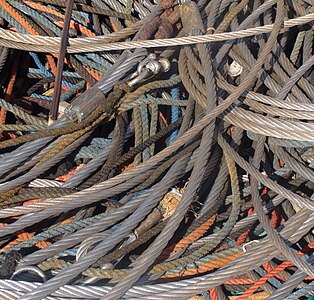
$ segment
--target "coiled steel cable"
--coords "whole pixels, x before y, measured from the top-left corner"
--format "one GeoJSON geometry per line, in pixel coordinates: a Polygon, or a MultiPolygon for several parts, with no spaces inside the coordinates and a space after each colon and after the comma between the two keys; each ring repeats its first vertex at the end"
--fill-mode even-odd
{"type": "Polygon", "coordinates": [[[11,1],[4,4],[0,13],[9,23],[1,23],[0,42],[3,47],[2,70],[10,70],[1,80],[1,88],[6,94],[0,114],[1,144],[14,146],[20,141],[27,143],[14,149],[1,148],[0,190],[1,244],[1,275],[22,272],[11,280],[7,276],[0,280],[0,290],[6,299],[180,299],[209,294],[212,299],[233,298],[235,292],[241,300],[250,297],[293,298],[311,289],[312,262],[313,182],[312,160],[313,134],[313,86],[311,79],[313,64],[312,26],[313,10],[310,1],[257,0],[253,1],[201,1],[197,4],[162,0],[156,5],[149,1],[80,0],[75,2],[69,31],[70,41],[64,66],[62,92],[65,106],[70,104],[53,124],[46,127],[56,72],[55,56],[49,55],[58,50],[66,3],[52,0],[30,1],[11,1]],[[121,84],[133,86],[132,92],[116,93],[116,105],[111,105],[107,120],[98,110],[107,105],[113,92],[121,84]],[[89,156],[76,155],[83,149],[92,145],[99,138],[109,142],[89,156]],[[24,281],[34,279],[31,274],[34,270],[48,279],[44,284],[24,281]],[[10,69],[19,48],[24,49],[18,70],[10,69]],[[37,129],[38,124],[44,127],[40,134],[20,131],[37,129]],[[152,67],[169,63],[162,73],[152,67]],[[179,120],[174,105],[179,106],[183,117],[179,120]],[[110,52],[85,53],[103,49],[110,52]],[[38,32],[41,36],[25,34],[38,32]]]}

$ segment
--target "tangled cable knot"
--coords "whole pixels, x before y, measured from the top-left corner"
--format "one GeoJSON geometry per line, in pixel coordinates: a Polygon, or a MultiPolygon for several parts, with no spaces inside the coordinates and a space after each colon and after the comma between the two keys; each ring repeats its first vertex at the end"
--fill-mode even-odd
{"type": "Polygon", "coordinates": [[[314,290],[313,243],[314,138],[313,31],[314,10],[312,1],[254,0],[213,0],[187,1],[115,0],[67,1],[45,0],[0,1],[0,82],[2,89],[0,104],[0,239],[0,299],[38,300],[43,299],[228,299],[312,299],[314,290]]]}

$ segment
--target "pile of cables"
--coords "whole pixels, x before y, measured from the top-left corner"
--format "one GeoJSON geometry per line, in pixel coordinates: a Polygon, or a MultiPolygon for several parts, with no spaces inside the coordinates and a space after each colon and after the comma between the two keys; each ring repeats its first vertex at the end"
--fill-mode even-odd
{"type": "Polygon", "coordinates": [[[0,280],[0,300],[16,300],[162,299],[269,300],[314,299],[314,100],[314,2],[310,0],[158,0],[0,0],[0,280]]]}

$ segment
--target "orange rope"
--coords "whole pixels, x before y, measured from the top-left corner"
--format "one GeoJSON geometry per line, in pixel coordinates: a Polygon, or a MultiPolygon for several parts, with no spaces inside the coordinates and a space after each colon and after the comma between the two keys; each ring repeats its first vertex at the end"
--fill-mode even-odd
{"type": "Polygon", "coordinates": [[[219,300],[218,295],[216,288],[211,288],[209,291],[209,293],[211,300],[219,300]]]}
{"type": "Polygon", "coordinates": [[[248,230],[247,230],[239,236],[236,242],[236,245],[240,245],[244,243],[246,241],[248,234],[249,236],[250,230],[249,228],[248,230]]]}
{"type": "Polygon", "coordinates": [[[284,270],[285,268],[293,266],[293,265],[290,261],[286,261],[284,262],[275,268],[273,269],[262,277],[253,285],[247,290],[246,289],[245,293],[238,297],[237,300],[241,300],[248,299],[248,297],[254,293],[257,289],[265,283],[276,274],[284,270]]]}
{"type": "Polygon", "coordinates": [[[264,187],[263,192],[262,190],[261,196],[262,196],[266,195],[268,191],[267,187],[264,187]]]}
{"type": "MultiPolygon", "coordinates": [[[[25,232],[22,230],[17,233],[17,238],[10,242],[2,248],[0,249],[0,253],[1,253],[31,238],[35,235],[35,232],[31,233],[25,232]]],[[[58,177],[57,180],[63,181],[67,181],[85,165],[81,164],[76,168],[65,175],[58,177]]],[[[30,204],[36,203],[41,201],[45,199],[41,198],[38,198],[40,199],[33,199],[26,201],[23,202],[22,206],[26,206],[30,204]]],[[[44,248],[50,245],[51,245],[51,243],[46,241],[42,241],[36,244],[36,246],[40,248],[44,248]]],[[[73,221],[74,217],[74,216],[69,218],[62,221],[60,225],[64,225],[69,223],[73,221]]],[[[2,224],[1,222],[0,227],[6,226],[8,224],[2,224]]]]}
{"type": "MultiPolygon", "coordinates": [[[[10,79],[5,93],[4,98],[7,102],[10,102],[13,89],[16,79],[18,69],[19,65],[20,57],[20,52],[18,52],[15,60],[14,61],[13,67],[10,75],[10,79]]],[[[5,108],[1,108],[0,117],[0,123],[2,124],[6,123],[5,122],[7,111],[5,108]]]]}
{"type": "MultiPolygon", "coordinates": [[[[28,32],[33,35],[39,35],[39,34],[22,16],[12,7],[3,0],[0,0],[0,3],[3,9],[4,9],[23,26],[26,30],[28,32]]],[[[53,55],[47,54],[46,56],[52,72],[54,76],[55,75],[57,70],[56,64],[52,56],[53,55]]],[[[89,30],[79,24],[75,24],[73,21],[73,28],[75,28],[79,26],[80,31],[89,36],[93,36],[96,35],[89,30]]],[[[101,76],[95,72],[89,69],[84,66],[84,68],[91,76],[97,80],[98,80],[102,77],[101,76]]],[[[53,54],[54,57],[58,58],[58,54],[53,54]]],[[[59,23],[62,25],[63,23],[64,22],[59,23]]]]}
{"type": "MultiPolygon", "coordinates": [[[[271,278],[275,275],[279,273],[288,267],[295,266],[291,262],[287,260],[276,267],[262,277],[256,282],[247,290],[246,289],[245,293],[238,297],[237,300],[243,300],[248,299],[249,296],[253,294],[256,290],[271,278]]],[[[304,255],[304,254],[301,250],[296,253],[297,256],[300,257],[304,255]]],[[[307,246],[310,248],[314,247],[314,242],[312,242],[307,246]]]]}
{"type": "Polygon", "coordinates": [[[159,111],[159,116],[162,121],[163,121],[166,126],[168,126],[169,125],[167,120],[166,119],[163,115],[162,112],[159,111]]]}
{"type": "MultiPolygon", "coordinates": [[[[241,234],[238,238],[236,242],[236,245],[240,245],[244,243],[246,241],[247,237],[249,234],[251,229],[248,229],[248,230],[241,234]]],[[[253,207],[252,209],[251,207],[248,211],[248,215],[250,215],[254,213],[253,207]]]]}
{"type": "Polygon", "coordinates": [[[68,172],[67,174],[57,177],[56,180],[64,182],[68,180],[74,175],[81,169],[85,166],[85,164],[81,164],[74,169],[68,172]]]}
{"type": "MultiPolygon", "coordinates": [[[[18,235],[17,233],[17,238],[9,243],[1,249],[0,248],[0,253],[4,252],[17,245],[23,242],[28,240],[34,236],[34,233],[30,233],[21,231],[18,235]]],[[[48,246],[52,244],[49,242],[43,241],[36,244],[36,246],[40,248],[43,248],[48,246]]]]}
{"type": "MultiPolygon", "coordinates": [[[[10,78],[4,97],[4,98],[8,103],[9,101],[10,103],[13,90],[17,75],[19,65],[20,57],[20,52],[18,52],[14,61],[13,67],[11,71],[10,78]]],[[[5,108],[1,108],[0,111],[0,124],[5,124],[6,119],[7,111],[5,108]]],[[[16,137],[16,135],[12,133],[6,133],[0,132],[0,134],[1,138],[5,137],[14,138],[16,137]]]]}
{"type": "Polygon", "coordinates": [[[18,234],[16,239],[10,242],[5,246],[1,249],[0,248],[0,253],[1,253],[21,243],[27,240],[32,237],[31,234],[24,232],[19,234],[18,234]]]}
{"type": "Polygon", "coordinates": [[[46,57],[51,69],[51,73],[52,71],[53,75],[56,75],[57,69],[57,67],[53,57],[54,56],[54,57],[58,58],[58,55],[54,55],[47,54],[46,57]]]}
{"type": "Polygon", "coordinates": [[[64,15],[57,11],[47,6],[43,5],[39,3],[26,0],[23,0],[24,3],[31,8],[45,12],[49,13],[50,14],[54,15],[62,19],[64,18],[64,15]]]}
{"type": "MultiPolygon", "coordinates": [[[[158,111],[158,114],[160,118],[167,127],[169,125],[167,120],[164,116],[161,111],[158,111]]],[[[149,107],[152,107],[152,105],[149,105],[149,107]]]]}
{"type": "MultiPolygon", "coordinates": [[[[71,20],[70,24],[70,28],[75,30],[78,31],[86,36],[91,37],[95,36],[95,32],[94,34],[92,31],[85,27],[80,24],[76,23],[72,20],[71,20]]],[[[56,25],[61,28],[63,27],[64,23],[63,21],[56,21],[55,24],[56,25]]]]}
{"type": "Polygon", "coordinates": [[[26,31],[33,35],[39,35],[37,31],[20,15],[17,11],[4,0],[0,0],[1,7],[9,14],[15,19],[24,27],[26,31]]]}
{"type": "Polygon", "coordinates": [[[102,77],[100,75],[88,68],[84,66],[83,65],[84,69],[95,79],[98,80],[102,77]]]}
{"type": "Polygon", "coordinates": [[[135,165],[134,162],[130,164],[122,167],[122,172],[128,171],[132,169],[135,165]]]}
{"type": "MultiPolygon", "coordinates": [[[[52,8],[45,6],[39,3],[32,2],[27,0],[23,0],[24,3],[31,8],[45,12],[56,16],[62,19],[64,19],[64,15],[57,11],[52,9],[52,8]]],[[[91,31],[91,30],[72,20],[71,20],[70,24],[70,28],[75,29],[75,30],[79,29],[79,31],[87,36],[92,37],[90,36],[95,36],[95,33],[91,31]]],[[[53,23],[61,28],[62,28],[64,23],[63,21],[56,21],[53,23]]]]}
{"type": "Polygon", "coordinates": [[[114,31],[114,32],[118,32],[119,30],[119,28],[118,27],[112,19],[113,18],[110,18],[110,22],[114,31]]]}
{"type": "Polygon", "coordinates": [[[216,217],[216,214],[214,214],[205,222],[199,227],[191,233],[182,239],[176,244],[167,248],[163,251],[159,257],[159,259],[168,257],[172,254],[185,247],[193,243],[205,234],[214,222],[216,217]]]}
{"type": "Polygon", "coordinates": [[[269,262],[268,262],[264,264],[263,265],[263,266],[266,272],[270,272],[272,269],[269,262]]]}
{"type": "MultiPolygon", "coordinates": [[[[263,266],[266,272],[270,272],[272,269],[269,262],[268,262],[263,265],[263,266]]],[[[282,281],[284,281],[284,279],[278,274],[277,273],[274,277],[282,281]]]]}
{"type": "Polygon", "coordinates": [[[44,200],[44,198],[39,198],[35,199],[31,199],[23,202],[22,206],[26,206],[32,204],[34,204],[40,202],[44,200]]]}
{"type": "MultiPolygon", "coordinates": [[[[33,35],[39,35],[39,34],[23,17],[11,6],[5,1],[4,0],[0,0],[0,3],[3,9],[10,15],[15,19],[16,19],[18,23],[19,23],[24,27],[27,32],[33,35]]],[[[51,68],[52,73],[55,75],[56,73],[56,65],[51,55],[46,55],[48,61],[51,68]]]]}
{"type": "Polygon", "coordinates": [[[196,275],[198,274],[207,272],[224,266],[234,260],[242,254],[244,253],[240,252],[239,252],[232,255],[213,261],[206,263],[195,268],[185,270],[179,273],[175,273],[167,274],[163,275],[162,278],[170,278],[187,276],[196,275]]]}
{"type": "Polygon", "coordinates": [[[270,224],[271,224],[272,228],[277,228],[278,222],[279,220],[279,216],[277,208],[273,211],[272,210],[270,224]]]}
{"type": "Polygon", "coordinates": [[[255,283],[252,279],[248,278],[233,278],[235,279],[231,279],[225,282],[224,284],[235,285],[244,285],[253,284],[255,283]]]}

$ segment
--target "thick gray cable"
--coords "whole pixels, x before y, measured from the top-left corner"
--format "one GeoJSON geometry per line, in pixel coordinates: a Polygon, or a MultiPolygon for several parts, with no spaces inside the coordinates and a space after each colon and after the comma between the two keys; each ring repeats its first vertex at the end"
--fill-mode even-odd
{"type": "MultiPolygon", "coordinates": [[[[103,93],[107,93],[118,81],[134,67],[145,57],[146,51],[137,51],[137,54],[127,53],[121,57],[108,73],[95,85],[95,88],[101,89],[103,93]],[[115,70],[117,65],[119,68],[115,70]]],[[[10,153],[11,154],[0,158],[0,162],[3,167],[0,171],[0,176],[16,168],[21,162],[25,162],[31,156],[50,142],[53,138],[49,137],[47,138],[39,139],[25,144],[10,153]]],[[[73,101],[72,105],[76,107],[84,115],[88,115],[98,104],[99,99],[95,99],[93,89],[89,89],[84,93],[79,96],[73,101]]],[[[68,122],[64,116],[52,124],[49,128],[61,127],[67,124],[68,122]]]]}
{"type": "Polygon", "coordinates": [[[314,56],[312,56],[309,60],[300,67],[289,79],[284,86],[281,91],[277,96],[278,100],[284,100],[286,96],[287,96],[289,92],[296,83],[302,77],[304,73],[312,67],[314,63],[314,56]]]}
{"type": "MultiPolygon", "coordinates": [[[[291,294],[295,287],[296,287],[305,279],[307,275],[301,270],[298,270],[285,282],[271,295],[266,299],[271,300],[273,300],[282,299],[290,294],[291,294]]],[[[314,263],[314,255],[312,255],[307,259],[307,263],[313,265],[314,263]]]]}
{"type": "MultiPolygon", "coordinates": [[[[199,150],[199,154],[191,175],[190,182],[187,187],[185,192],[175,211],[160,234],[156,238],[155,240],[141,256],[137,259],[128,275],[116,285],[110,293],[105,296],[105,299],[112,300],[121,298],[125,292],[130,289],[133,285],[156,259],[172,237],[185,215],[199,188],[206,169],[207,161],[212,151],[211,150],[213,141],[215,125],[213,121],[204,130],[199,150]]],[[[208,90],[207,101],[207,112],[214,108],[216,101],[216,88],[210,56],[210,50],[204,45],[199,45],[198,49],[200,54],[201,61],[208,64],[204,71],[205,73],[205,83],[208,90]]],[[[197,32],[199,35],[201,32],[197,32]]]]}
{"type": "MultiPolygon", "coordinates": [[[[314,274],[314,268],[304,261],[298,257],[294,255],[290,248],[284,241],[278,232],[273,229],[270,224],[267,216],[263,212],[262,201],[259,196],[258,187],[258,181],[253,177],[251,180],[252,200],[259,220],[264,229],[265,229],[276,247],[280,251],[286,256],[288,260],[292,262],[297,266],[303,271],[307,273],[308,275],[313,276],[314,274]]],[[[256,146],[256,150],[253,159],[253,166],[258,168],[261,160],[261,157],[264,151],[264,147],[265,137],[259,139],[256,146]]]]}
{"type": "MultiPolygon", "coordinates": [[[[200,36],[176,38],[125,42],[109,43],[107,44],[102,41],[103,36],[84,38],[69,39],[70,46],[68,48],[68,53],[75,53],[95,51],[123,50],[145,48],[151,48],[188,45],[210,42],[223,41],[248,37],[270,32],[273,30],[274,25],[266,25],[257,27],[233,32],[200,36]]],[[[13,32],[6,32],[0,29],[0,33],[4,36],[14,40],[14,43],[13,41],[0,38],[0,44],[4,46],[13,47],[22,50],[44,52],[56,52],[57,49],[60,42],[59,38],[48,37],[40,36],[40,44],[26,44],[25,42],[29,41],[33,42],[36,36],[29,36],[13,32]],[[24,43],[19,42],[23,40],[24,43]],[[58,45],[54,45],[55,42],[58,45]]],[[[311,13],[304,16],[289,20],[284,22],[284,28],[287,29],[296,26],[306,24],[314,20],[314,13],[311,13]]]]}
{"type": "MultiPolygon", "coordinates": [[[[230,278],[232,278],[239,275],[240,270],[244,273],[249,269],[255,267],[256,261],[260,261],[260,264],[269,261],[269,251],[273,251],[270,256],[274,256],[278,253],[272,245],[269,239],[265,237],[265,240],[255,245],[234,262],[230,267],[222,269],[214,273],[187,280],[182,280],[178,282],[143,286],[134,286],[127,292],[126,297],[129,299],[156,299],[156,300],[173,298],[176,299],[182,299],[177,297],[187,295],[194,295],[203,290],[207,290],[213,286],[221,284],[230,278]],[[240,264],[235,268],[233,264],[240,264]],[[166,294],[161,293],[166,292],[166,294]]],[[[314,214],[310,215],[308,211],[303,210],[288,220],[285,227],[281,233],[283,237],[294,243],[304,234],[311,229],[311,225],[314,219],[314,214]],[[294,234],[296,226],[299,228],[298,234],[294,234]]],[[[58,295],[62,291],[62,296],[71,292],[71,296],[76,295],[83,289],[88,290],[90,295],[100,292],[101,294],[105,291],[110,291],[112,287],[99,287],[93,286],[93,288],[81,286],[64,286],[57,292],[52,295],[58,295]]],[[[40,284],[29,283],[29,286],[38,287],[40,284]]],[[[24,289],[24,285],[18,285],[24,289]]],[[[16,282],[11,283],[16,286],[16,282]]]]}
{"type": "Polygon", "coordinates": [[[128,219],[124,220],[114,234],[107,238],[79,261],[68,268],[50,280],[47,281],[47,283],[36,290],[28,294],[21,299],[25,300],[29,299],[38,300],[50,294],[69,281],[69,280],[78,275],[94,263],[101,257],[107,253],[110,249],[130,232],[150,211],[158,202],[167,189],[174,185],[181,176],[187,162],[187,159],[181,159],[175,163],[166,176],[162,179],[160,183],[154,186],[151,190],[150,198],[146,199],[132,215],[128,219]]]}

